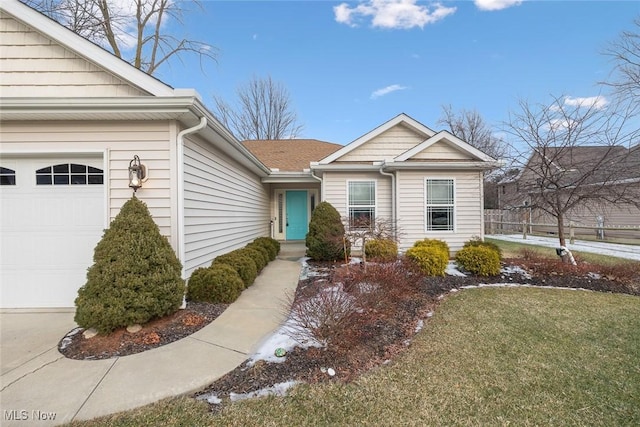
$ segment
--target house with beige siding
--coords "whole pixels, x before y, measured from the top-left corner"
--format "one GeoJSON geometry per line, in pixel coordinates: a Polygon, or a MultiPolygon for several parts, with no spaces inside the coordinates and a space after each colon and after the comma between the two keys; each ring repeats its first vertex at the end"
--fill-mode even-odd
{"type": "Polygon", "coordinates": [[[186,280],[196,268],[209,265],[215,257],[265,235],[281,240],[304,240],[312,211],[323,199],[334,205],[345,218],[387,218],[398,224],[403,250],[424,237],[446,239],[454,252],[470,237],[483,235],[482,172],[495,165],[495,161],[447,132],[435,132],[403,113],[345,146],[311,139],[279,141],[238,141],[213,115],[193,89],[176,89],[144,73],[16,0],[0,2],[0,236],[0,308],[71,307],[85,279],[95,246],[124,203],[134,194],[129,185],[128,167],[138,157],[146,169],[146,178],[134,195],[146,203],[154,219],[183,264],[183,276],[186,280]]]}

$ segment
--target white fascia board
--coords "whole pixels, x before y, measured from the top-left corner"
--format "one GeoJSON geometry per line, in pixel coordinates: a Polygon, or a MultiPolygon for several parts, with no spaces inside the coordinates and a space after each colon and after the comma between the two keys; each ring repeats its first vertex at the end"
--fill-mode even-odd
{"type": "Polygon", "coordinates": [[[93,63],[97,66],[128,82],[144,91],[156,96],[170,96],[174,94],[173,88],[144,72],[138,69],[99,46],[80,36],[39,12],[17,0],[1,0],[0,5],[0,10],[10,15],[17,20],[55,41],[69,50],[93,63]]]}
{"type": "Polygon", "coordinates": [[[313,183],[317,185],[318,181],[312,177],[310,172],[273,172],[273,170],[269,176],[261,179],[261,183],[262,182],[266,184],[277,183],[313,183]]]}
{"type": "Polygon", "coordinates": [[[352,151],[365,143],[401,123],[403,123],[418,132],[426,135],[429,137],[433,136],[435,132],[429,128],[404,113],[402,113],[381,125],[328,156],[318,162],[321,164],[327,164],[332,162],[352,151]]]}
{"type": "Polygon", "coordinates": [[[382,163],[368,164],[340,164],[332,163],[330,164],[316,164],[318,165],[311,164],[311,170],[328,171],[378,171],[382,165],[382,163]]]}
{"type": "Polygon", "coordinates": [[[405,161],[436,143],[444,139],[462,151],[480,160],[490,162],[495,162],[496,160],[447,131],[443,130],[409,150],[401,154],[394,159],[394,162],[398,162],[405,161]]]}
{"type": "Polygon", "coordinates": [[[410,170],[429,169],[431,170],[436,169],[441,170],[452,169],[481,170],[494,168],[500,166],[500,162],[496,161],[492,162],[478,161],[446,161],[438,162],[420,161],[418,162],[386,162],[384,168],[390,170],[410,170]]]}
{"type": "Polygon", "coordinates": [[[64,97],[20,98],[16,97],[10,98],[1,98],[0,109],[3,113],[34,111],[42,112],[87,111],[104,111],[130,109],[145,112],[190,107],[198,98],[194,96],[183,96],[149,97],[143,96],[141,97],[82,97],[70,98],[64,97]]]}

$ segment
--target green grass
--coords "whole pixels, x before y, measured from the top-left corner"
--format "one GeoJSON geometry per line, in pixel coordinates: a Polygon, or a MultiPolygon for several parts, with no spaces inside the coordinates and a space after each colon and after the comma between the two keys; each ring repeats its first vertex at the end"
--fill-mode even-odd
{"type": "Polygon", "coordinates": [[[268,426],[400,425],[405,426],[441,425],[506,425],[533,426],[640,425],[640,297],[555,289],[519,288],[483,288],[463,291],[452,295],[445,300],[404,354],[389,364],[378,368],[351,384],[302,385],[293,389],[288,397],[256,399],[229,405],[218,415],[207,414],[203,403],[187,398],[171,399],[137,410],[78,425],[99,426],[181,425],[268,426]]]}
{"type": "MultiPolygon", "coordinates": [[[[554,248],[540,246],[515,242],[506,241],[497,239],[485,238],[486,241],[494,243],[502,249],[504,258],[516,258],[522,256],[521,249],[527,249],[536,253],[542,256],[556,259],[557,256],[554,248]]],[[[613,265],[621,263],[637,263],[637,261],[611,256],[574,250],[572,253],[581,260],[594,264],[607,265],[613,265]]]]}

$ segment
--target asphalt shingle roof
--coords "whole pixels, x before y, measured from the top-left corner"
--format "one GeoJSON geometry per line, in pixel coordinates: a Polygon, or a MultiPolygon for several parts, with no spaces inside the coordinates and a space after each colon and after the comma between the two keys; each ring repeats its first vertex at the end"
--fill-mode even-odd
{"type": "Polygon", "coordinates": [[[310,162],[318,161],[338,150],[344,146],[338,144],[312,139],[287,139],[285,140],[246,140],[241,142],[249,151],[268,167],[272,169],[278,169],[284,172],[299,172],[310,167],[310,162]]]}

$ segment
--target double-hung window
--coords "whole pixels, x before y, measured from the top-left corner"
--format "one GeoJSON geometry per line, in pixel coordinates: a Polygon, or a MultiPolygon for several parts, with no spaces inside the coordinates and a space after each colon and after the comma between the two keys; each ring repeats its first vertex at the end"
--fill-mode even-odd
{"type": "Polygon", "coordinates": [[[376,181],[348,181],[348,206],[349,226],[357,228],[365,228],[370,226],[375,219],[376,205],[376,181]]]}
{"type": "Polygon", "coordinates": [[[454,212],[455,202],[454,190],[454,179],[426,179],[425,184],[425,204],[426,210],[425,215],[426,231],[454,231],[454,212]]]}

